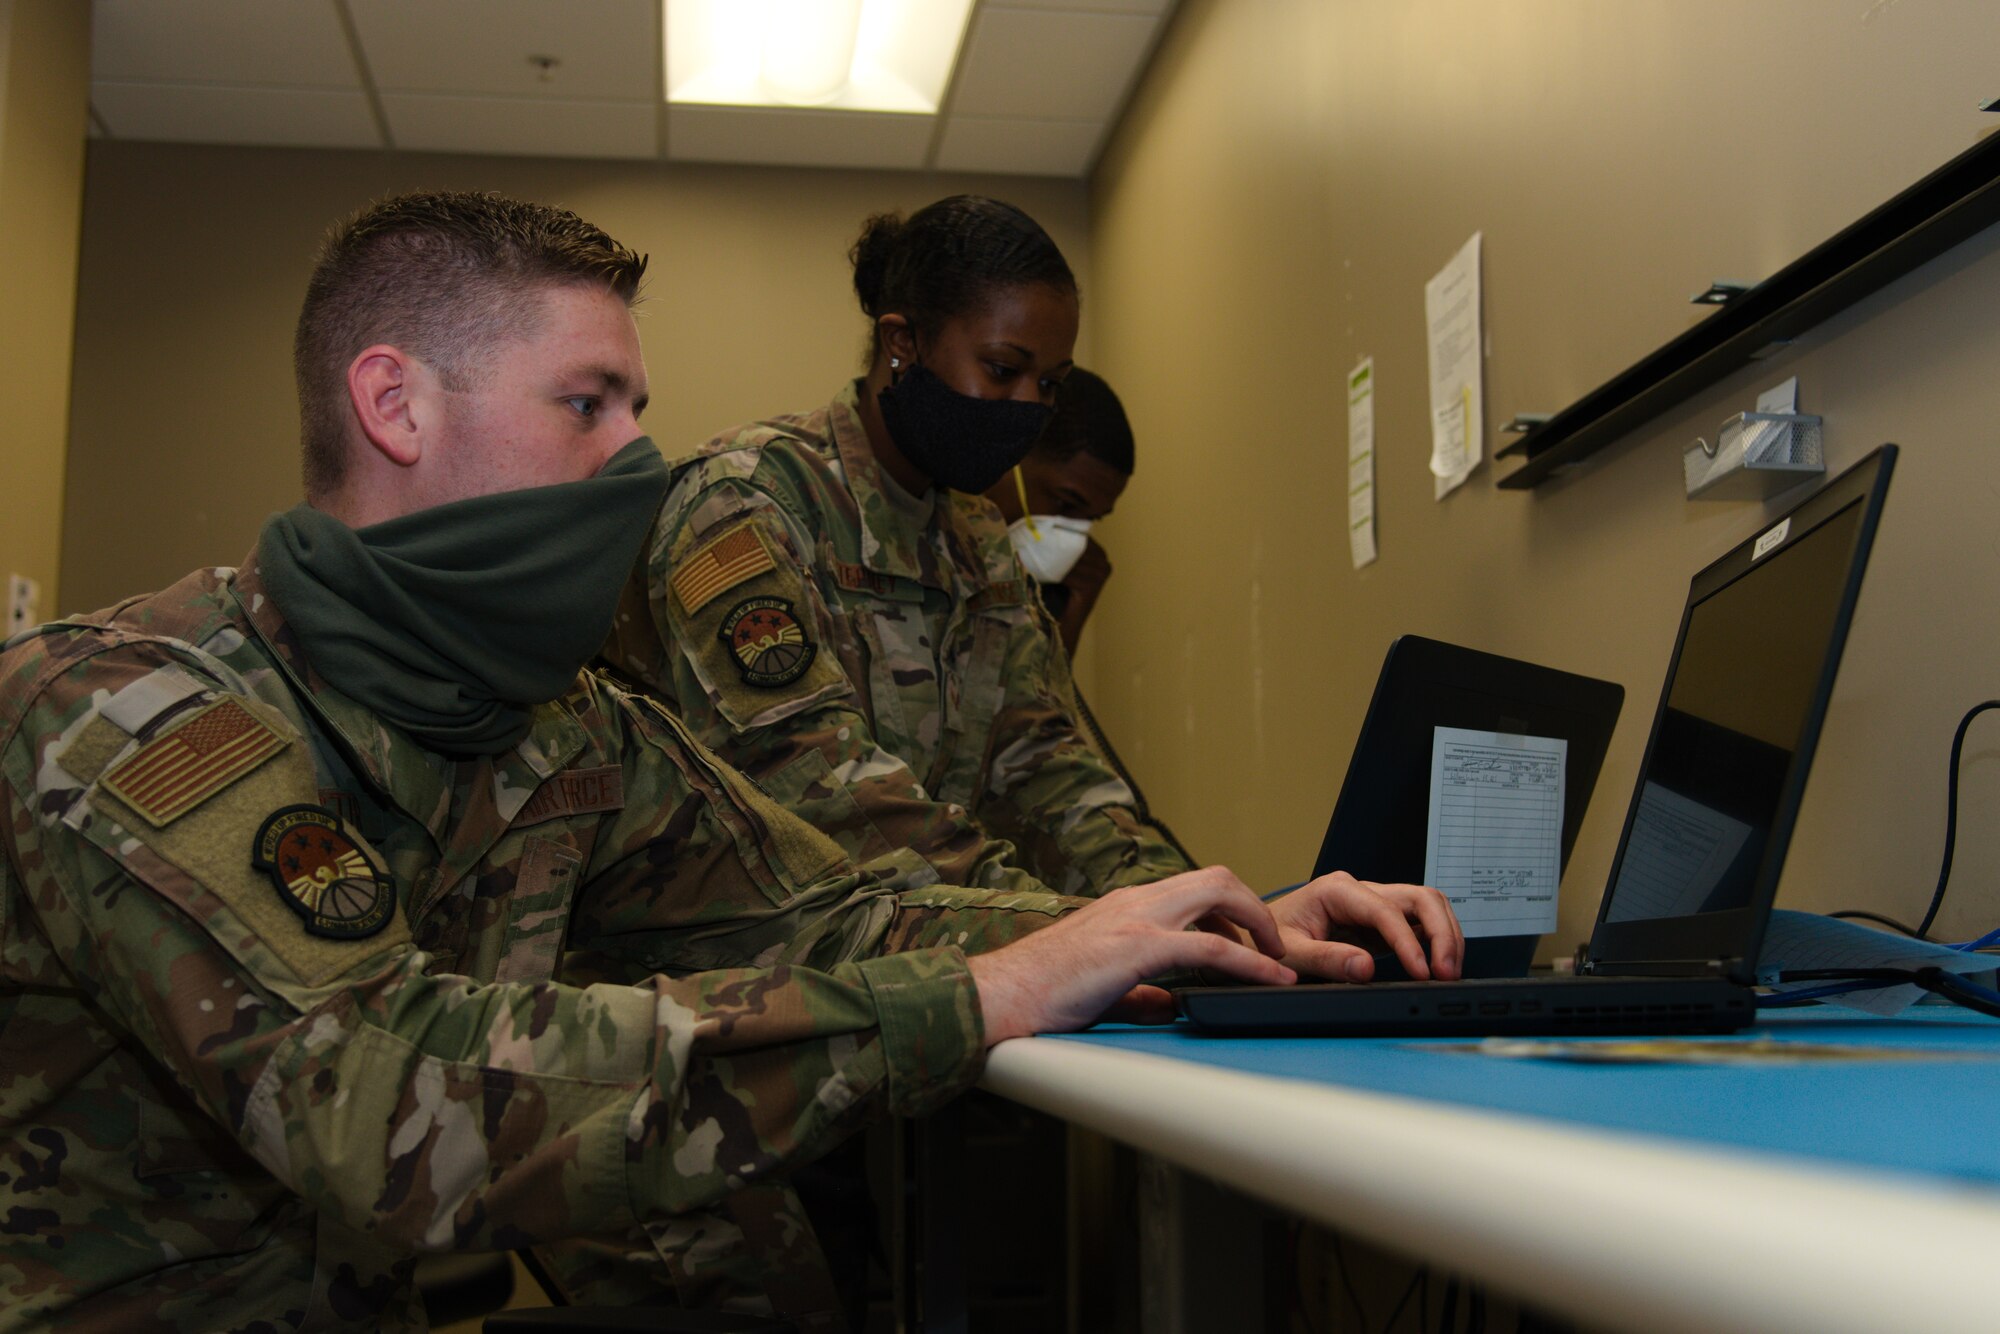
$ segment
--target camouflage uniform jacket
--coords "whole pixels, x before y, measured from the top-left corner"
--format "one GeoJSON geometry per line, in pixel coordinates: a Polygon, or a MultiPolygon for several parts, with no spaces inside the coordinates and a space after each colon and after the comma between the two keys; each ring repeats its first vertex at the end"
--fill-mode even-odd
{"type": "Polygon", "coordinates": [[[826,409],[742,427],[679,462],[645,559],[628,585],[605,657],[615,669],[659,696],[723,757],[864,861],[893,848],[914,848],[949,883],[1094,894],[1188,870],[1182,856],[1136,814],[1134,793],[1074,726],[1069,663],[1048,615],[1014,554],[1003,518],[985,498],[942,490],[916,503],[885,477],[870,450],[851,383],[826,409]]]}
{"type": "Polygon", "coordinates": [[[1056,898],[909,886],[914,858],[854,870],[828,840],[774,805],[646,702],[584,672],[568,697],[537,709],[529,737],[501,756],[455,762],[422,749],[317,678],[252,569],[199,571],[168,591],[31,633],[0,655],[0,1327],[147,1331],[423,1328],[408,1274],[417,1251],[505,1249],[697,1210],[827,1148],[873,1111],[920,1112],[967,1086],[982,1066],[981,1018],[963,953],[1002,943],[1064,910],[1056,898]],[[549,981],[557,969],[612,981],[578,987],[549,981]]]}

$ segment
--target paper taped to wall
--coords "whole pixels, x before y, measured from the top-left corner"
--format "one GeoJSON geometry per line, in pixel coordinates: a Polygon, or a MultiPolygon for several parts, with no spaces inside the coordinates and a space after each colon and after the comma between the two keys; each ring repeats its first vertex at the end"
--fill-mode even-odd
{"type": "Polygon", "coordinates": [[[1432,421],[1431,469],[1437,498],[1461,485],[1481,460],[1483,435],[1483,357],[1480,267],[1482,234],[1476,232],[1451,261],[1425,285],[1425,311],[1428,335],[1430,406],[1432,421]]]}

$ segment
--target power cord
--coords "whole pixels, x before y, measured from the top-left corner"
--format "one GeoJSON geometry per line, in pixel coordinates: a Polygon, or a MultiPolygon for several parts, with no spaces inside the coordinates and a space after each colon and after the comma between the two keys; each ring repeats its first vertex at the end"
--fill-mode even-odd
{"type": "MultiPolygon", "coordinates": [[[[1849,981],[1811,989],[1760,997],[1758,1001],[1759,1008],[1790,1008],[1828,997],[1877,988],[1877,983],[1862,981],[1849,981]]],[[[1949,945],[1950,949],[1964,953],[1976,953],[2000,943],[2000,927],[1973,940],[1949,945]]],[[[1833,915],[1851,917],[1871,915],[1851,912],[1833,915]]],[[[1915,934],[1906,929],[1904,934],[1915,934]]]]}
{"type": "MultiPolygon", "coordinates": [[[[1429,1268],[1427,1264],[1419,1267],[1383,1325],[1383,1334],[1393,1334],[1396,1324],[1407,1308],[1413,1295],[1422,1287],[1427,1299],[1428,1291],[1429,1268]]],[[[1419,1332],[1423,1331],[1427,1323],[1420,1310],[1419,1332]]]]}
{"type": "Polygon", "coordinates": [[[1369,1327],[1360,1296],[1355,1286],[1342,1245],[1341,1235],[1337,1230],[1329,1233],[1330,1246],[1341,1282],[1356,1317],[1356,1328],[1364,1331],[1369,1327]]]}
{"type": "Polygon", "coordinates": [[[1778,982],[1822,981],[1831,983],[1852,984],[1759,998],[1760,1008],[1784,1008],[1826,995],[1887,985],[1913,985],[1967,1008],[2000,1019],[2000,991],[1974,983],[1961,976],[1936,967],[1913,968],[1875,968],[1787,969],[1778,973],[1772,980],[1778,982]]]}
{"type": "Polygon", "coordinates": [[[1870,921],[1889,928],[1903,935],[1920,939],[1926,938],[1914,928],[1899,920],[1875,912],[1863,910],[1842,910],[1827,914],[1832,918],[1870,921]]]}
{"type": "Polygon", "coordinates": [[[1969,726],[1980,713],[2000,707],[2000,699],[1992,699],[1973,706],[1958,723],[1950,751],[1948,770],[1947,824],[1938,881],[1924,916],[1916,927],[1912,928],[1892,918],[1868,911],[1852,910],[1834,912],[1829,916],[1873,921],[1920,940],[1930,940],[1929,933],[1943,901],[1950,878],[1955,848],[1960,769],[1962,750],[1969,726]]]}
{"type": "Polygon", "coordinates": [[[1940,908],[1949,880],[1955,847],[1960,763],[1964,741],[1970,724],[1980,713],[2000,707],[2000,698],[1978,703],[1963,716],[1955,732],[1950,754],[1948,774],[1947,825],[1939,879],[1928,908],[1917,929],[1918,938],[1926,938],[1940,908]]]}

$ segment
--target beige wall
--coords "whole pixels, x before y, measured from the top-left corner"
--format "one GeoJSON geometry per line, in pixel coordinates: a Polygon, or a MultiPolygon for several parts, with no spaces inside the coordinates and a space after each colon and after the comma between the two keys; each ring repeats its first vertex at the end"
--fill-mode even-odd
{"type": "Polygon", "coordinates": [[[1015,200],[1045,224],[1088,284],[1087,222],[1082,184],[1042,180],[359,153],[186,147],[94,141],[90,152],[78,318],[71,489],[65,531],[63,609],[80,611],[171,580],[197,565],[239,561],[267,515],[298,500],[290,337],[315,248],[328,223],[380,195],[410,188],[484,188],[567,205],[652,257],[639,323],[654,395],[644,424],[670,453],[744,420],[821,405],[858,369],[867,327],[853,299],[845,250],[869,212],[916,207],[949,193],[972,189],[1015,200]]]}
{"type": "Polygon", "coordinates": [[[6,0],[0,12],[0,397],[7,405],[6,425],[0,436],[0,576],[17,571],[41,582],[43,615],[57,606],[60,541],[87,105],[89,7],[70,0],[6,0]]]}
{"type": "MultiPolygon", "coordinates": [[[[1099,361],[1136,418],[1141,467],[1104,539],[1118,569],[1094,626],[1098,710],[1158,807],[1199,854],[1229,861],[1255,883],[1281,884],[1310,868],[1386,643],[1402,631],[1446,638],[1623,682],[1629,701],[1566,882],[1558,948],[1588,935],[1691,572],[1760,526],[1765,505],[1684,500],[1679,449],[1788,373],[1800,374],[1805,410],[1823,413],[1834,466],[1892,438],[1906,446],[1780,900],[1794,906],[1920,912],[1942,845],[1945,750],[1960,712],[2000,688],[2000,469],[1994,447],[2000,414],[2000,236],[1988,233],[1661,419],[1562,481],[1529,494],[1495,491],[1490,467],[1442,504],[1432,501],[1427,455],[1423,284],[1476,229],[1486,237],[1487,422],[1561,407],[1701,318],[1685,299],[1714,277],[1760,279],[1971,144],[1993,122],[1972,110],[1992,89],[1992,7],[1981,0],[1513,0],[1186,0],[1093,188],[1095,286],[1086,316],[1099,361]],[[1357,574],[1345,546],[1343,374],[1364,354],[1376,358],[1381,562],[1357,574]]],[[[1968,748],[1960,861],[1945,928],[1963,933],[1993,924],[2000,730],[1987,723],[1968,748]]]]}

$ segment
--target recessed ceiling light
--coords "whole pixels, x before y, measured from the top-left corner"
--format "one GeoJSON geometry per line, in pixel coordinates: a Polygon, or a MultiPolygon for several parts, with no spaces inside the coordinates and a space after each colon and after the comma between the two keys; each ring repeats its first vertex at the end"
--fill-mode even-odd
{"type": "Polygon", "coordinates": [[[814,107],[842,110],[934,114],[938,109],[970,15],[972,0],[663,0],[668,102],[678,104],[814,107]]]}

